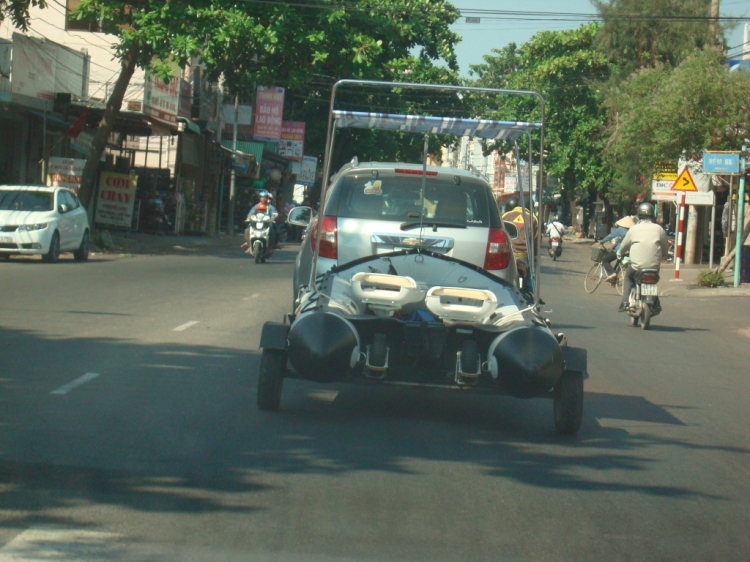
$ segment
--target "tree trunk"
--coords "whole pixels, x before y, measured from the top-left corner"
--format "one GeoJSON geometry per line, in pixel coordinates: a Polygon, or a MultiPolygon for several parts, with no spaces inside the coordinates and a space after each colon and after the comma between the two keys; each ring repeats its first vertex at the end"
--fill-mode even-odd
{"type": "Polygon", "coordinates": [[[114,121],[120,110],[126,90],[133,75],[136,65],[139,48],[134,46],[124,57],[121,61],[121,70],[111,94],[107,101],[103,117],[93,138],[91,147],[87,155],[82,175],[79,198],[84,206],[90,210],[95,190],[99,162],[114,124],[114,121]]]}
{"type": "MultiPolygon", "coordinates": [[[[735,247],[723,260],[720,266],[715,270],[718,272],[722,272],[727,269],[730,264],[733,263],[737,248],[735,247]]],[[[742,244],[750,235],[750,220],[745,225],[741,238],[742,244]]]]}

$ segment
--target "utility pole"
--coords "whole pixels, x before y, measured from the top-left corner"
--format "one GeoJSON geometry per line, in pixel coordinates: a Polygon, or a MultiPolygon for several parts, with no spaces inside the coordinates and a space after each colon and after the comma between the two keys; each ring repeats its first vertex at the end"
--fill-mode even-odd
{"type": "MultiPolygon", "coordinates": [[[[236,172],[233,166],[232,171],[231,170],[229,201],[229,217],[228,232],[230,235],[234,233],[235,200],[236,172]]],[[[237,141],[238,111],[238,95],[235,95],[234,107],[233,132],[233,141],[232,145],[233,157],[233,164],[234,167],[237,152],[237,141]]]]}
{"type": "Polygon", "coordinates": [[[714,38],[715,43],[718,45],[720,42],[720,34],[718,22],[719,15],[720,11],[719,8],[720,0],[711,0],[710,19],[710,31],[714,38]]]}

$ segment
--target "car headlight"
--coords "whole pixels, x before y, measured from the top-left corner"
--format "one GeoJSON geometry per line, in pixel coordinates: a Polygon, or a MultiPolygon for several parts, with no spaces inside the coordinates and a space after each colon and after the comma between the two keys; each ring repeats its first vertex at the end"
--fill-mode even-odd
{"type": "Polygon", "coordinates": [[[47,228],[48,224],[49,223],[36,223],[38,224],[34,224],[20,225],[18,228],[19,231],[30,231],[41,230],[47,228]]]}

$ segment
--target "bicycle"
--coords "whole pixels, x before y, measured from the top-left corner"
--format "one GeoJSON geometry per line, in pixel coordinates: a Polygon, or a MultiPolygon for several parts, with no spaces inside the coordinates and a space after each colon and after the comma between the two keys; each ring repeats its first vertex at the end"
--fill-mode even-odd
{"type": "MultiPolygon", "coordinates": [[[[596,262],[589,270],[584,280],[584,288],[587,293],[591,294],[598,288],[602,281],[608,276],[602,260],[608,252],[605,248],[600,245],[593,248],[591,258],[596,262]]],[[[621,260],[618,259],[615,266],[615,272],[617,276],[614,282],[610,282],[620,295],[622,295],[624,279],[624,271],[621,260]]]]}

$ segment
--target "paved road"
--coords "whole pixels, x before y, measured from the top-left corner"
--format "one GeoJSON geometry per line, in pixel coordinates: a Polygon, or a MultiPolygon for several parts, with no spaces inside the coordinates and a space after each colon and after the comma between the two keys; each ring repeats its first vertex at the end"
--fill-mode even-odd
{"type": "Polygon", "coordinates": [[[67,261],[52,266],[16,258],[0,267],[0,560],[180,560],[447,561],[646,560],[747,561],[750,556],[749,384],[750,299],[667,298],[651,332],[632,329],[617,308],[617,295],[604,287],[587,296],[581,287],[589,248],[567,245],[560,262],[544,261],[548,315],[574,344],[590,349],[584,424],[578,436],[564,439],[554,435],[550,401],[315,385],[287,380],[280,414],[259,413],[254,406],[260,328],[264,319],[278,319],[287,310],[293,254],[285,251],[263,267],[232,252],[211,256],[98,257],[85,265],[67,261]]]}

